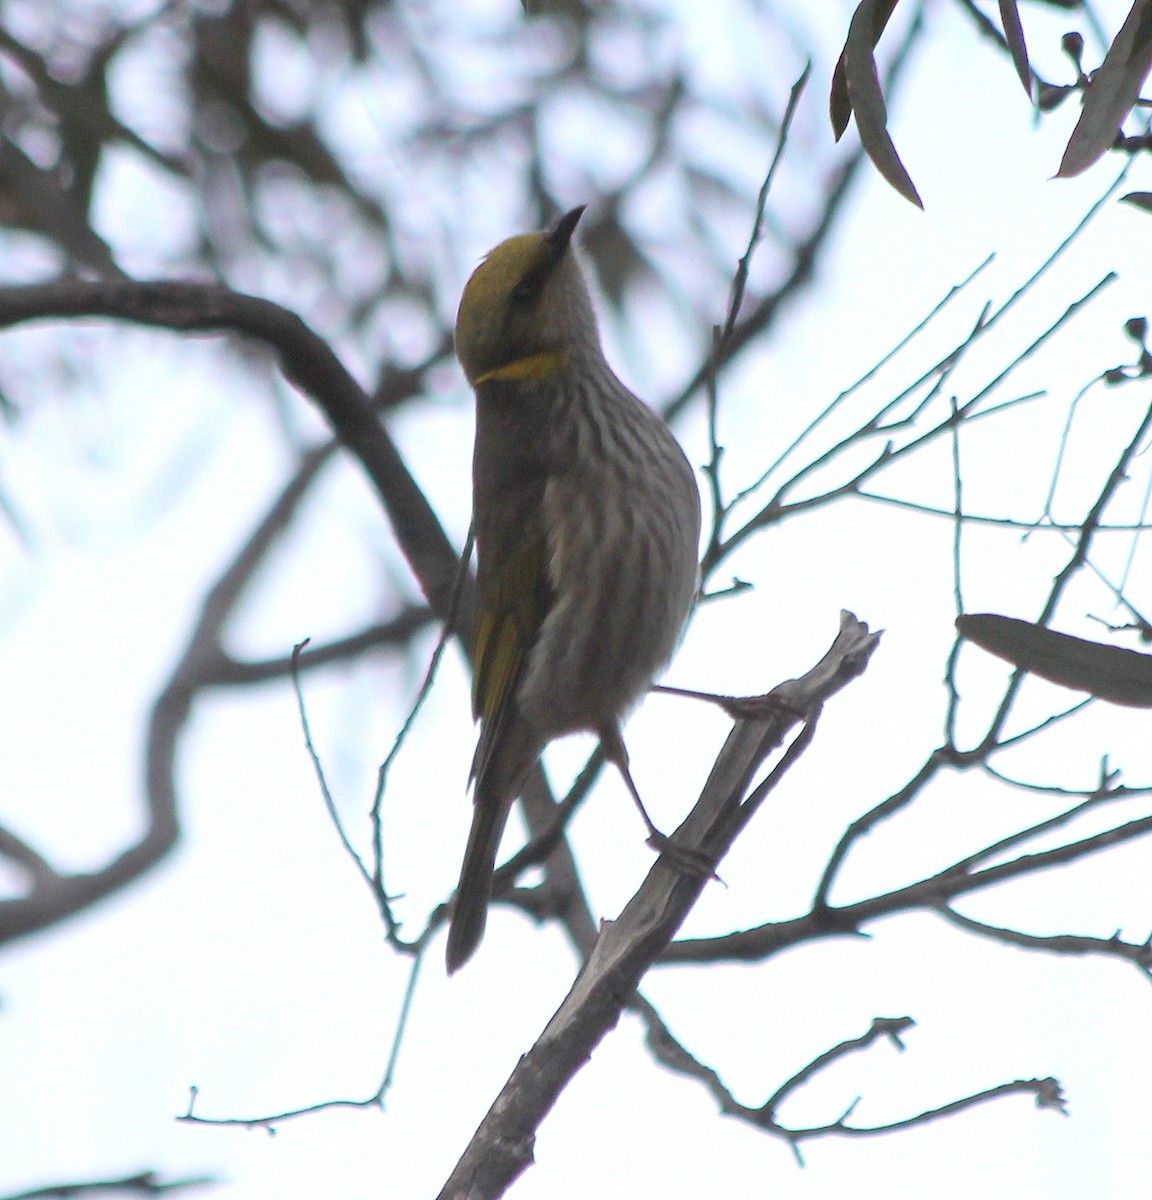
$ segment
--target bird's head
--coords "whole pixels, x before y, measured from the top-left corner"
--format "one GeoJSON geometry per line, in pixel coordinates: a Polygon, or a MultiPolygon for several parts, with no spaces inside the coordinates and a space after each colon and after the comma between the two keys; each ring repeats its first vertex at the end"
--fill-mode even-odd
{"type": "Polygon", "coordinates": [[[599,343],[592,306],[583,274],[569,243],[584,209],[583,205],[562,216],[549,231],[519,235],[497,245],[478,266],[465,286],[456,320],[455,349],[466,375],[472,385],[495,379],[546,379],[563,370],[575,350],[598,349],[599,343]]]}

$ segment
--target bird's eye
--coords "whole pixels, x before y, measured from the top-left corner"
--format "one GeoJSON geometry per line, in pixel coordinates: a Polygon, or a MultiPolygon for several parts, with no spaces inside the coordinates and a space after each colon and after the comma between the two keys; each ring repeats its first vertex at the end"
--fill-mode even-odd
{"type": "Polygon", "coordinates": [[[523,280],[511,292],[511,303],[518,308],[525,308],[530,306],[534,303],[537,296],[538,288],[533,280],[523,280]]]}

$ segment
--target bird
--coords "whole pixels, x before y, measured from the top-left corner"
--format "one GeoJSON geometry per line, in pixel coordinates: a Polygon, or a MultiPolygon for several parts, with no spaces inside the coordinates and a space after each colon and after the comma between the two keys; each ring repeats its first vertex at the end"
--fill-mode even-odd
{"type": "Polygon", "coordinates": [[[450,917],[445,961],[451,975],[473,955],[483,936],[499,844],[512,806],[548,742],[581,730],[598,736],[607,761],[618,767],[658,847],[667,849],[667,839],[652,825],[631,776],[620,723],[670,661],[697,597],[700,500],[693,469],[665,421],[619,381],[603,355],[590,291],[572,242],[585,205],[562,215],[548,230],[517,235],[497,245],[479,264],[463,289],[455,326],[455,351],[476,399],[473,465],[473,526],[477,563],[473,713],[481,728],[470,772],[475,812],[450,917]]]}

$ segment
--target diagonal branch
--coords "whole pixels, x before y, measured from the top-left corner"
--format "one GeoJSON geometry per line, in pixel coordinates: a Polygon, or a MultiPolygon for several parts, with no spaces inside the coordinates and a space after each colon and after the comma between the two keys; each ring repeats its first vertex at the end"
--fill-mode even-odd
{"type": "MultiPolygon", "coordinates": [[[[571,1079],[618,1020],[647,969],[666,946],[702,892],[707,879],[682,873],[660,858],[617,920],[606,922],[572,989],[534,1046],[519,1063],[476,1132],[441,1193],[441,1199],[496,1197],[529,1166],[536,1130],[571,1079]]],[[[697,805],[674,835],[678,848],[691,851],[705,850],[718,862],[730,847],[742,824],[737,811],[764,757],[802,713],[814,711],[859,671],[876,647],[878,637],[849,614],[844,614],[840,633],[825,659],[809,674],[768,694],[777,702],[763,704],[760,715],[738,719],[717,760],[697,805]]]]}

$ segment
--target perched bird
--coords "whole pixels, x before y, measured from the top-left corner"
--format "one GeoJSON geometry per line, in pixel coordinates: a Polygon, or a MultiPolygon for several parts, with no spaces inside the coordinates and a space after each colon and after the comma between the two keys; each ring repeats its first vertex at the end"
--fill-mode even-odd
{"type": "Polygon", "coordinates": [[[473,954],[483,935],[498,846],[511,808],[547,742],[570,733],[587,730],[599,736],[607,759],[619,767],[653,835],[664,844],[645,812],[631,778],[620,723],[672,656],[697,593],[700,501],[692,469],[665,423],[619,381],[604,358],[587,284],[570,242],[584,208],[563,215],[550,230],[513,237],[492,250],[473,273],[462,294],[455,329],[456,353],[476,396],[473,497],[478,579],[473,707],[481,728],[471,770],[475,810],[446,942],[448,971],[455,971],[473,954]]]}

